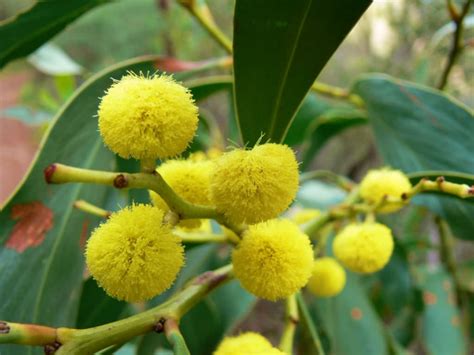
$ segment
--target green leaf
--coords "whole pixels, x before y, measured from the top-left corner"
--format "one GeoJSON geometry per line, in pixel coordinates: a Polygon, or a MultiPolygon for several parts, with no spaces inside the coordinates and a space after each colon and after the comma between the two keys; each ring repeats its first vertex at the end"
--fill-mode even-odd
{"type": "Polygon", "coordinates": [[[320,339],[314,323],[311,317],[307,306],[305,301],[303,297],[298,293],[296,297],[299,311],[302,330],[303,333],[307,339],[308,347],[303,350],[307,353],[310,353],[316,355],[324,355],[325,353],[320,339]]]}
{"type": "Polygon", "coordinates": [[[381,321],[375,312],[356,275],[347,271],[347,282],[343,291],[337,296],[330,298],[317,298],[311,303],[310,308],[311,313],[315,316],[321,318],[323,327],[328,335],[331,343],[331,353],[342,355],[388,355],[388,350],[384,330],[381,321]]]}
{"type": "Polygon", "coordinates": [[[103,289],[98,286],[97,282],[93,279],[89,278],[84,283],[81,296],[76,326],[78,328],[88,328],[112,322],[118,319],[123,313],[127,307],[128,303],[116,300],[107,295],[103,289]]]}
{"type": "Polygon", "coordinates": [[[99,5],[109,2],[109,0],[70,0],[66,1],[60,0],[46,0],[36,2],[33,6],[17,15],[0,23],[0,57],[0,69],[10,61],[28,55],[66,27],[69,24],[88,11],[99,5]]]}
{"type": "Polygon", "coordinates": [[[429,355],[462,355],[467,354],[467,342],[463,334],[461,327],[462,322],[460,313],[455,305],[454,284],[449,274],[442,269],[431,270],[428,268],[419,268],[418,271],[420,278],[421,287],[423,291],[423,299],[425,304],[421,324],[422,339],[429,355]]]}
{"type": "Polygon", "coordinates": [[[317,76],[343,40],[370,4],[371,0],[346,0],[334,1],[306,0],[294,2],[283,0],[268,1],[262,0],[237,0],[234,19],[234,65],[236,110],[243,142],[253,146],[264,132],[264,139],[279,142],[283,141],[293,117],[317,76]]]}
{"type": "Polygon", "coordinates": [[[323,113],[321,116],[315,118],[309,127],[305,136],[305,142],[301,149],[302,161],[301,169],[304,171],[308,169],[314,157],[324,145],[327,142],[333,137],[339,133],[351,127],[367,123],[367,118],[365,113],[359,110],[348,108],[332,108],[323,113]]]}
{"type": "Polygon", "coordinates": [[[298,110],[285,138],[284,143],[290,146],[294,146],[303,143],[307,134],[307,130],[318,117],[331,108],[330,104],[310,92],[304,100],[301,106],[298,110]]]}
{"type": "Polygon", "coordinates": [[[195,100],[202,100],[220,91],[232,89],[233,80],[232,76],[228,75],[220,75],[218,76],[211,76],[190,80],[186,81],[185,84],[191,91],[195,100]]]}
{"type": "MultiPolygon", "coordinates": [[[[58,162],[84,168],[113,169],[115,158],[104,146],[97,130],[97,121],[94,117],[99,103],[99,99],[112,82],[112,78],[119,78],[128,71],[155,72],[156,56],[148,56],[121,63],[94,76],[84,84],[66,104],[53,121],[51,129],[43,141],[33,166],[13,198],[8,201],[0,214],[0,296],[3,300],[0,304],[0,314],[3,319],[16,322],[39,323],[51,326],[71,326],[75,324],[81,291],[83,268],[83,252],[80,246],[98,220],[72,208],[76,199],[83,199],[102,207],[106,202],[106,187],[80,184],[48,185],[44,182],[43,169],[53,162],[58,162]]],[[[38,353],[33,347],[15,348],[15,355],[38,353]]],[[[178,78],[191,75],[195,72],[186,72],[175,75],[178,78]]]]}
{"type": "MultiPolygon", "coordinates": [[[[459,172],[465,174],[474,174],[474,141],[471,136],[474,131],[474,118],[472,112],[460,103],[439,91],[414,84],[397,80],[385,75],[374,74],[365,76],[358,80],[353,91],[362,97],[366,105],[378,148],[384,159],[385,163],[409,173],[415,173],[427,170],[437,170],[459,172]]],[[[457,237],[473,240],[474,220],[474,205],[465,201],[449,197],[424,195],[415,198],[413,202],[426,206],[446,219],[457,237]]]]}

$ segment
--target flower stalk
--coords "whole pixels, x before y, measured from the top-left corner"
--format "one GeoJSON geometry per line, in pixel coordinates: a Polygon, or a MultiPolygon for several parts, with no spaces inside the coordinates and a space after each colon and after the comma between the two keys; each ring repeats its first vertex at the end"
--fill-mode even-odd
{"type": "Polygon", "coordinates": [[[299,316],[296,295],[292,295],[286,299],[286,306],[285,325],[281,339],[279,347],[282,351],[288,354],[293,354],[293,348],[294,338],[297,326],[299,322],[299,316]]]}

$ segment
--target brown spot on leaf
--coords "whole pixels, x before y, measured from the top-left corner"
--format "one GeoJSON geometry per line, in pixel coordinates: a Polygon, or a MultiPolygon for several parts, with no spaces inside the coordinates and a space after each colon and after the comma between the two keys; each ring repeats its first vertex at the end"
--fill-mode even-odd
{"type": "Polygon", "coordinates": [[[24,252],[27,248],[40,245],[44,240],[46,232],[53,227],[53,214],[51,210],[40,202],[35,201],[27,204],[18,204],[14,206],[11,211],[11,218],[14,220],[18,220],[9,236],[5,246],[6,248],[13,249],[20,253],[24,252]]]}
{"type": "Polygon", "coordinates": [[[363,316],[363,314],[360,308],[356,307],[354,307],[351,311],[351,317],[355,320],[360,320],[363,316]]]}
{"type": "Polygon", "coordinates": [[[451,318],[451,323],[454,327],[458,327],[460,324],[460,320],[458,316],[456,315],[451,318]]]}
{"type": "Polygon", "coordinates": [[[424,291],[426,292],[423,292],[423,300],[426,305],[432,305],[436,304],[437,300],[437,296],[433,293],[428,291],[424,291]]]}

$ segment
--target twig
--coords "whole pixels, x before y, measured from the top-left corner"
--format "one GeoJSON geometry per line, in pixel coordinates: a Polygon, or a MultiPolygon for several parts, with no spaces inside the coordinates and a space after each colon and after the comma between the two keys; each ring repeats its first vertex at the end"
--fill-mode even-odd
{"type": "Polygon", "coordinates": [[[111,212],[94,205],[84,200],[78,200],[74,202],[73,206],[78,209],[89,214],[91,214],[102,218],[106,218],[110,217],[111,213],[111,212]]]}
{"type": "Polygon", "coordinates": [[[227,37],[219,28],[216,24],[212,15],[207,5],[203,2],[199,3],[195,0],[179,0],[179,3],[191,13],[211,36],[230,54],[232,53],[232,43],[227,37]]]}
{"type": "Polygon", "coordinates": [[[171,318],[165,321],[164,326],[164,331],[167,338],[173,348],[174,355],[190,355],[190,352],[187,346],[184,338],[179,329],[177,321],[171,318]]]}
{"type": "Polygon", "coordinates": [[[319,82],[314,82],[311,88],[312,91],[321,95],[326,96],[331,98],[340,99],[348,101],[357,107],[364,108],[365,106],[364,102],[361,97],[355,94],[352,94],[349,90],[323,83],[319,82]]]}
{"type": "Polygon", "coordinates": [[[287,354],[293,354],[293,347],[294,337],[297,325],[299,321],[299,316],[297,303],[296,299],[296,295],[292,295],[286,299],[286,304],[285,325],[279,346],[280,350],[281,350],[287,354]]]}
{"type": "Polygon", "coordinates": [[[44,172],[46,182],[52,184],[58,184],[76,182],[99,184],[112,186],[119,189],[127,188],[144,189],[148,189],[153,191],[160,195],[170,208],[174,212],[178,215],[180,219],[198,219],[202,218],[213,219],[233,230],[239,236],[243,229],[243,227],[230,224],[222,214],[218,213],[214,207],[191,204],[180,197],[166,182],[159,173],[140,173],[110,172],[78,168],[56,163],[47,167],[44,172]]]}
{"type": "Polygon", "coordinates": [[[231,264],[219,269],[202,274],[191,280],[185,288],[157,307],[121,320],[88,329],[52,328],[28,324],[20,324],[1,321],[0,326],[0,344],[11,343],[16,344],[39,345],[47,346],[55,349],[57,355],[77,355],[92,354],[116,344],[124,343],[136,336],[142,335],[151,331],[163,331],[167,320],[171,319],[178,320],[210,292],[227,281],[233,278],[231,264]]]}
{"type": "Polygon", "coordinates": [[[453,0],[447,0],[447,7],[453,22],[455,26],[455,30],[452,38],[452,42],[451,47],[446,64],[441,76],[438,86],[440,90],[444,89],[448,81],[448,78],[453,67],[457,59],[461,53],[464,47],[462,43],[462,36],[464,28],[463,23],[465,17],[468,13],[472,2],[472,0],[466,0],[460,12],[456,8],[452,1],[453,0]]]}

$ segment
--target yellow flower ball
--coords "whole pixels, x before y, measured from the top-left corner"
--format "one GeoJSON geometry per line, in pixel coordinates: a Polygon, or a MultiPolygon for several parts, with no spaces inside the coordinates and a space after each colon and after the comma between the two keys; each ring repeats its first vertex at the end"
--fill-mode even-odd
{"type": "Polygon", "coordinates": [[[282,355],[285,354],[278,349],[273,347],[269,341],[260,334],[252,332],[246,332],[237,336],[224,338],[216,350],[214,351],[213,355],[282,355]]]}
{"type": "MultiPolygon", "coordinates": [[[[385,168],[369,171],[360,184],[360,196],[366,201],[372,204],[378,204],[384,197],[401,198],[402,195],[410,190],[412,186],[407,176],[402,171],[385,168]]],[[[388,213],[394,212],[400,209],[404,206],[404,203],[385,203],[379,210],[379,212],[388,213]]]]}
{"type": "Polygon", "coordinates": [[[179,237],[172,234],[169,226],[160,224],[164,215],[163,211],[150,205],[134,205],[112,214],[107,221],[94,230],[88,241],[86,251],[86,260],[88,268],[91,274],[101,287],[112,297],[131,302],[138,302],[147,300],[163,292],[171,286],[184,263],[184,250],[179,237]]]}
{"type": "Polygon", "coordinates": [[[100,133],[106,145],[114,152],[124,158],[149,159],[165,158],[176,156],[184,151],[195,134],[198,123],[198,110],[188,89],[179,84],[170,76],[166,75],[147,77],[130,74],[117,81],[108,89],[99,106],[99,127],[100,133]]]}
{"type": "Polygon", "coordinates": [[[236,278],[240,281],[243,287],[251,293],[261,298],[273,301],[290,296],[306,285],[311,275],[313,264],[313,252],[309,237],[300,230],[297,225],[288,220],[278,220],[274,219],[250,226],[244,234],[243,238],[232,254],[232,261],[236,278]]]}
{"type": "Polygon", "coordinates": [[[257,146],[251,150],[236,149],[217,158],[215,168],[211,178],[211,191],[214,202],[219,212],[223,213],[230,221],[237,224],[242,223],[252,224],[274,218],[287,209],[295,197],[298,187],[298,165],[293,151],[286,145],[269,143],[257,146]]]}
{"type": "Polygon", "coordinates": [[[346,276],[344,268],[332,257],[323,257],[315,260],[311,277],[307,285],[308,288],[314,295],[322,297],[331,297],[340,293],[345,286],[346,276]]]}
{"type": "MultiPolygon", "coordinates": [[[[169,160],[158,167],[157,171],[174,191],[189,203],[203,205],[211,205],[210,190],[210,172],[212,169],[212,162],[208,161],[176,160],[169,160]]],[[[169,208],[163,199],[156,193],[150,190],[150,197],[154,205],[165,211],[169,211],[169,208]]],[[[191,219],[187,220],[182,220],[179,225],[188,228],[197,228],[201,225],[201,221],[197,219],[191,219]]]]}
{"type": "Polygon", "coordinates": [[[299,224],[303,224],[308,222],[320,216],[321,215],[321,211],[317,209],[303,209],[298,211],[293,215],[292,219],[295,223],[299,224]]]}
{"type": "Polygon", "coordinates": [[[333,244],[333,248],[334,254],[342,264],[352,271],[360,273],[373,273],[383,268],[388,262],[392,254],[394,246],[393,236],[390,229],[385,225],[378,223],[362,223],[360,224],[351,224],[345,227],[335,238],[333,244]]]}

